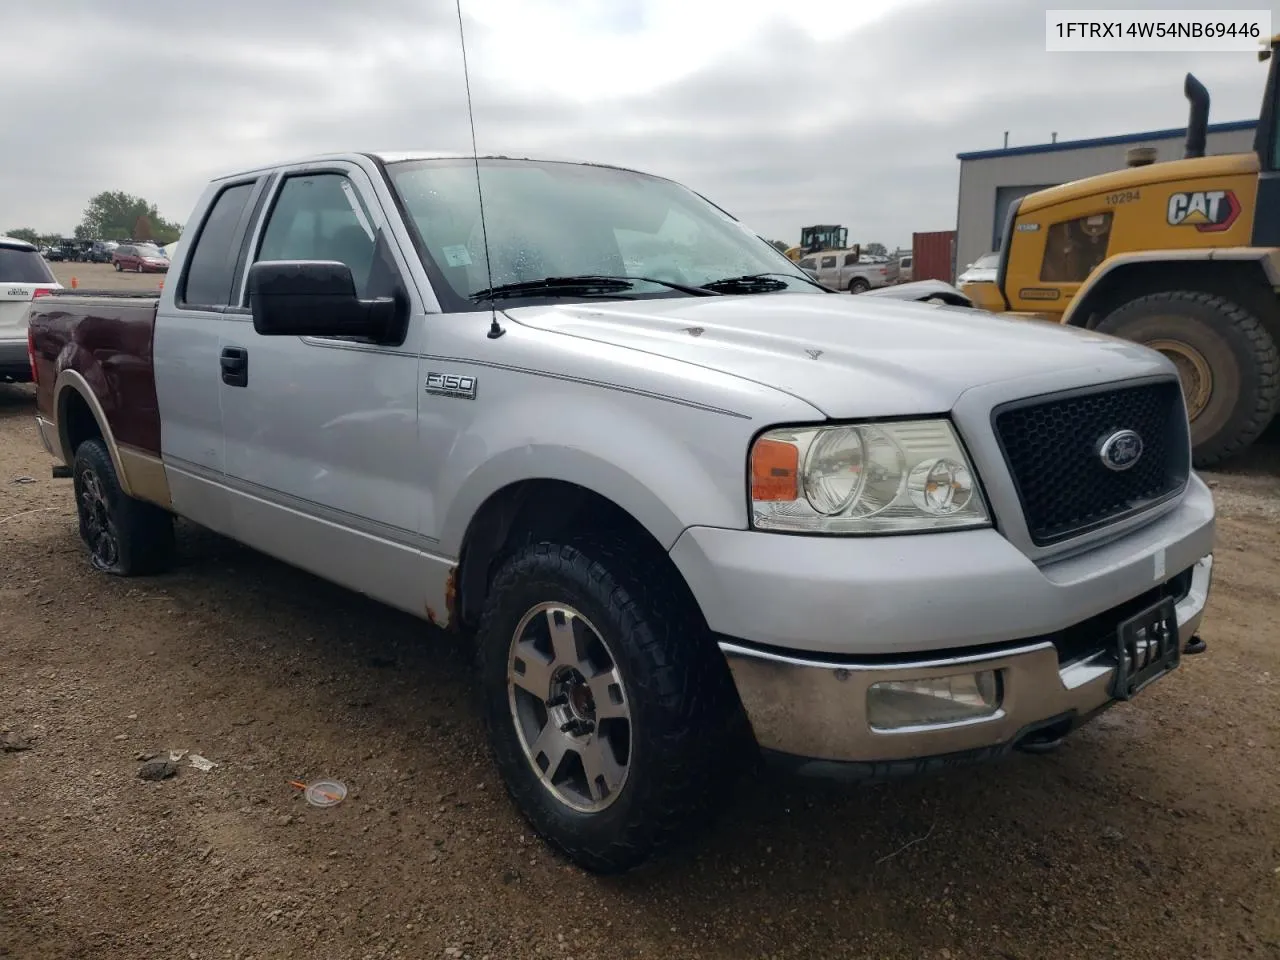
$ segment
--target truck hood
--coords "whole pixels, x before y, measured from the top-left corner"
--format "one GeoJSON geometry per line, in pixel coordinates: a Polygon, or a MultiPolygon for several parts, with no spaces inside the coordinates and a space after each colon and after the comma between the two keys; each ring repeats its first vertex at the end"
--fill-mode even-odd
{"type": "Polygon", "coordinates": [[[828,417],[841,418],[949,412],[962,393],[974,386],[1079,368],[1081,385],[1152,372],[1157,353],[1119,339],[1042,321],[1011,319],[978,310],[862,296],[780,293],[764,295],[658,299],[617,303],[526,306],[503,311],[514,321],[537,329],[643,351],[748,379],[803,399],[828,417]]]}

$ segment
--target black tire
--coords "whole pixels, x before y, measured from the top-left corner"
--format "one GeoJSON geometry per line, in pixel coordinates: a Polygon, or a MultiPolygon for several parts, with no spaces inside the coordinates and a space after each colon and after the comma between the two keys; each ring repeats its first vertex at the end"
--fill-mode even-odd
{"type": "Polygon", "coordinates": [[[865,278],[855,277],[850,281],[849,288],[850,293],[855,294],[863,293],[870,289],[870,284],[865,278]]]}
{"type": "Polygon", "coordinates": [[[633,542],[619,538],[595,537],[531,544],[519,550],[502,565],[487,597],[477,635],[480,682],[490,746],[510,797],[536,833],[578,865],[594,873],[607,874],[630,870],[707,826],[753,745],[724,657],[713,642],[696,606],[656,557],[648,560],[633,542]],[[519,623],[544,603],[564,604],[581,613],[603,640],[621,681],[620,699],[629,711],[626,778],[604,809],[592,812],[574,808],[541,781],[516,725],[514,687],[509,688],[508,666],[519,623]]]}
{"type": "Polygon", "coordinates": [[[172,516],[154,505],[127,496],[120,487],[115,469],[105,444],[100,438],[83,441],[76,449],[73,465],[73,480],[81,539],[88,551],[92,566],[102,572],[124,577],[160,573],[171,566],[176,551],[172,516]]]}
{"type": "Polygon", "coordinates": [[[1174,345],[1175,350],[1163,349],[1180,367],[1185,393],[1189,390],[1187,372],[1202,361],[1209,373],[1209,396],[1201,403],[1188,395],[1194,467],[1212,467],[1247,447],[1263,432],[1280,406],[1280,354],[1270,334],[1256,316],[1225,297],[1199,291],[1177,290],[1147,295],[1120,306],[1097,324],[1097,331],[1149,346],[1174,345]]]}
{"type": "Polygon", "coordinates": [[[122,264],[118,261],[115,261],[113,265],[116,272],[122,272],[123,270],[122,264]]]}

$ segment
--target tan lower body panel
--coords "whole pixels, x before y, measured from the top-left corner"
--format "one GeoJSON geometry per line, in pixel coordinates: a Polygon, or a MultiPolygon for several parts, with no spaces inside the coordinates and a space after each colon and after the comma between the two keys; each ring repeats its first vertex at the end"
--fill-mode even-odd
{"type": "Polygon", "coordinates": [[[122,472],[121,483],[132,497],[153,503],[169,510],[172,504],[168,480],[164,465],[160,458],[150,453],[126,444],[118,444],[120,468],[122,472]]]}

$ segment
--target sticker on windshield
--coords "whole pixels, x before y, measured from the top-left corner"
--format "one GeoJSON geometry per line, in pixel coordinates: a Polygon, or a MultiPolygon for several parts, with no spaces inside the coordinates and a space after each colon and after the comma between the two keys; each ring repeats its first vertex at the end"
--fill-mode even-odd
{"type": "Polygon", "coordinates": [[[362,207],[355,195],[354,191],[350,182],[344,179],[341,183],[341,188],[349,205],[357,219],[360,226],[370,240],[374,240],[374,231],[366,216],[362,207]]]}
{"type": "Polygon", "coordinates": [[[466,266],[473,263],[466,245],[452,245],[443,247],[442,251],[449,266],[453,267],[466,266]]]}

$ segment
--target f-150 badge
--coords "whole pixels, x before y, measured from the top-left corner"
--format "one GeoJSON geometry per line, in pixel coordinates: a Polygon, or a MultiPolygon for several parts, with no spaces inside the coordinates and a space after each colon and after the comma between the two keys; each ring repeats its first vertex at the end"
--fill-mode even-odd
{"type": "Polygon", "coordinates": [[[436,373],[428,373],[425,380],[425,389],[427,393],[466,399],[475,399],[478,381],[472,376],[436,373]]]}
{"type": "Polygon", "coordinates": [[[1211,190],[1174,193],[1168,198],[1167,221],[1171,226],[1194,226],[1199,232],[1221,232],[1226,230],[1235,222],[1241,211],[1241,205],[1232,190],[1211,190]]]}

